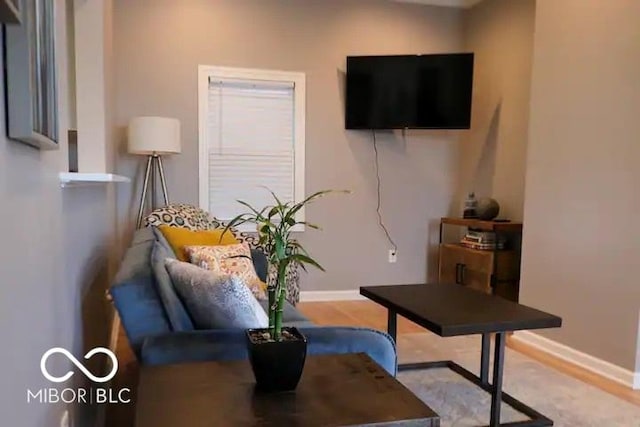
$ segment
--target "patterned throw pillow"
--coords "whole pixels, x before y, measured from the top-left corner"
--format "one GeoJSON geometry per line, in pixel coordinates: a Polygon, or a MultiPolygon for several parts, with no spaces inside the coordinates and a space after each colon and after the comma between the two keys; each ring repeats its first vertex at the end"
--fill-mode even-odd
{"type": "Polygon", "coordinates": [[[204,230],[217,227],[210,227],[212,219],[208,212],[195,206],[186,204],[171,204],[164,207],[156,209],[149,214],[145,219],[145,226],[153,226],[168,225],[174,227],[186,228],[192,230],[204,230]]]}
{"type": "Polygon", "coordinates": [[[184,302],[197,329],[238,328],[263,328],[268,326],[268,318],[264,310],[246,285],[237,276],[220,275],[214,272],[203,269],[191,264],[178,261],[174,259],[167,259],[164,264],[177,292],[184,302]]]}
{"type": "Polygon", "coordinates": [[[239,277],[249,288],[258,300],[266,299],[265,290],[266,286],[258,277],[251,258],[250,247],[246,244],[233,244],[222,246],[185,246],[184,249],[192,264],[202,268],[217,272],[221,274],[239,277]]]}
{"type": "MultiPolygon", "coordinates": [[[[185,228],[194,231],[221,229],[225,228],[228,223],[211,215],[206,211],[193,205],[185,204],[171,204],[154,210],[143,220],[146,227],[151,226],[158,227],[162,225],[173,227],[185,228]]],[[[232,226],[228,232],[239,242],[247,243],[254,249],[260,246],[258,243],[258,239],[255,233],[241,232],[232,226]]]]}

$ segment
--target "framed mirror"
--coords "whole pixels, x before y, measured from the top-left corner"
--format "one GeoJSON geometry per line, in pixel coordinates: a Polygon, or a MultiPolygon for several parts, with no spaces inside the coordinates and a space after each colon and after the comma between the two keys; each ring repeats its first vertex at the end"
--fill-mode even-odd
{"type": "Polygon", "coordinates": [[[6,71],[7,133],[9,138],[21,141],[42,149],[58,149],[58,95],[55,48],[55,19],[54,0],[23,0],[21,6],[21,25],[5,25],[3,38],[6,62],[6,71]]]}
{"type": "Polygon", "coordinates": [[[10,23],[14,24],[16,23],[20,23],[20,0],[0,0],[0,22],[5,23],[10,23]]]}

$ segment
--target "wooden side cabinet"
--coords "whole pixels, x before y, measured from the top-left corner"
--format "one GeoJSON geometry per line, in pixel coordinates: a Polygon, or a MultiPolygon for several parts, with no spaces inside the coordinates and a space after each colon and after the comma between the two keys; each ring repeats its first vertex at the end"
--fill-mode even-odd
{"type": "Polygon", "coordinates": [[[491,294],[495,294],[513,301],[518,301],[520,273],[520,256],[522,223],[483,221],[471,219],[451,218],[442,218],[440,225],[439,282],[445,284],[456,284],[466,286],[491,294]],[[504,249],[488,250],[479,250],[466,247],[457,242],[448,243],[443,241],[443,227],[448,226],[461,226],[469,229],[494,232],[497,236],[504,237],[507,243],[504,249]]]}

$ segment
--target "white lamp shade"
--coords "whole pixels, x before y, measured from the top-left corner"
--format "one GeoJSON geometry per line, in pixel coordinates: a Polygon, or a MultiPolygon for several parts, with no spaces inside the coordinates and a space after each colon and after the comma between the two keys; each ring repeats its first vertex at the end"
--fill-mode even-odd
{"type": "Polygon", "coordinates": [[[137,117],[130,120],[128,128],[128,151],[132,154],[148,155],[157,154],[177,154],[181,152],[180,131],[180,121],[172,118],[156,117],[137,117]]]}

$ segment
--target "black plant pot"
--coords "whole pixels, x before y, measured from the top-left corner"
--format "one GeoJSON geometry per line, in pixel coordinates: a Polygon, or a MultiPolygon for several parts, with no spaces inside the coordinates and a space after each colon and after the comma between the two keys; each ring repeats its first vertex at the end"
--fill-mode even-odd
{"type": "Polygon", "coordinates": [[[290,335],[290,339],[279,341],[267,341],[262,338],[264,333],[268,333],[268,329],[247,329],[247,342],[250,361],[256,381],[257,390],[268,392],[290,391],[295,389],[300,379],[305,363],[307,348],[306,338],[294,327],[282,327],[283,332],[287,331],[290,335]]]}

